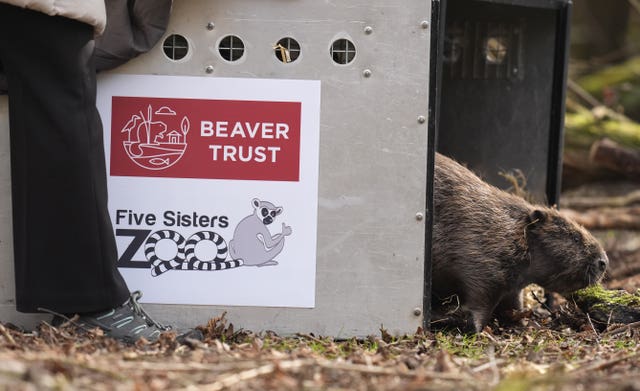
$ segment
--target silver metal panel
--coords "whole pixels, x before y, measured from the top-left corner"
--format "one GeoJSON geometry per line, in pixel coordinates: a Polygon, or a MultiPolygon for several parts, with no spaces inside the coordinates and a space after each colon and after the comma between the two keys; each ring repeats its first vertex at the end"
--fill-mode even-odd
{"type": "Polygon", "coordinates": [[[332,1],[304,0],[175,0],[167,36],[176,33],[187,37],[191,47],[189,55],[179,62],[167,59],[160,44],[146,54],[113,71],[117,73],[185,75],[209,77],[316,79],[322,82],[316,305],[315,309],[147,305],[148,310],[162,321],[185,326],[201,324],[224,311],[235,326],[256,331],[273,330],[283,334],[306,332],[343,337],[376,334],[381,325],[393,333],[414,332],[422,323],[422,315],[414,312],[423,308],[425,222],[416,218],[416,213],[425,213],[428,97],[429,82],[430,2],[414,0],[332,1]],[[244,40],[245,53],[240,61],[226,62],[217,52],[217,42],[230,33],[244,40]],[[334,64],[329,53],[331,43],[338,38],[347,38],[355,44],[357,55],[352,63],[345,65],[334,64]],[[297,61],[285,64],[275,58],[273,45],[283,37],[294,37],[301,45],[301,56],[297,61]],[[214,22],[214,29],[206,29],[209,22],[214,22]],[[213,66],[213,72],[205,73],[208,66],[213,66]]]}

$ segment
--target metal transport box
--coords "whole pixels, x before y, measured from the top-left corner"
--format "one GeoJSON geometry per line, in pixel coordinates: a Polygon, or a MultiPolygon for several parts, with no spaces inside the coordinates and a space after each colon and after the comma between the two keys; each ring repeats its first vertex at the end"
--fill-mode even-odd
{"type": "MultiPolygon", "coordinates": [[[[169,26],[161,41],[149,52],[99,77],[98,104],[104,124],[111,213],[119,248],[119,266],[131,289],[143,289],[145,308],[162,322],[183,326],[202,324],[222,313],[237,327],[258,331],[272,330],[282,334],[308,332],[340,338],[376,334],[382,326],[393,334],[410,333],[430,324],[432,172],[435,149],[465,163],[498,186],[507,186],[498,172],[519,168],[528,179],[528,188],[538,201],[558,202],[570,1],[546,0],[350,1],[326,2],[310,0],[175,0],[169,26]]],[[[11,229],[7,98],[0,95],[0,298],[0,320],[30,325],[43,317],[15,313],[11,229]]]]}
{"type": "MultiPolygon", "coordinates": [[[[432,8],[430,1],[342,1],[338,2],[259,0],[175,0],[166,36],[149,52],[99,77],[99,103],[107,136],[129,135],[129,140],[113,140],[106,146],[110,185],[110,210],[118,236],[121,268],[132,289],[138,287],[137,278],[156,285],[144,291],[145,308],[162,322],[184,326],[202,324],[223,312],[235,326],[256,331],[273,330],[279,333],[309,332],[340,337],[362,336],[378,333],[381,326],[393,333],[410,333],[423,325],[425,302],[425,237],[427,217],[428,150],[431,23],[432,8]],[[285,232],[285,223],[293,228],[275,265],[259,267],[244,265],[231,270],[206,271],[167,270],[158,265],[152,277],[148,265],[163,260],[161,244],[181,248],[213,246],[215,232],[231,248],[243,216],[252,213],[252,197],[283,208],[269,229],[274,233],[285,232]],[[253,169],[224,178],[221,170],[202,170],[188,179],[168,173],[188,160],[202,138],[208,158],[235,164],[247,156],[249,144],[230,145],[233,130],[249,139],[257,123],[265,144],[253,144],[253,169]],[[261,171],[260,164],[282,158],[290,145],[268,144],[279,129],[286,142],[298,127],[292,122],[278,122],[290,110],[297,110],[291,118],[300,119],[299,171],[272,177],[281,170],[261,171]],[[207,195],[208,184],[216,184],[217,193],[246,191],[246,196],[219,198],[239,207],[217,204],[206,211],[192,205],[192,199],[169,196],[172,187],[188,186],[189,180],[203,186],[200,199],[207,195]],[[158,212],[149,212],[153,199],[137,200],[136,182],[172,205],[158,212]],[[137,161],[139,171],[156,165],[155,176],[150,179],[131,168],[115,166],[129,158],[137,161]],[[148,154],[154,139],[157,148],[174,148],[170,159],[148,154]],[[130,247],[140,228],[150,231],[139,248],[130,247]],[[295,246],[309,252],[315,259],[290,257],[295,246]],[[188,292],[172,302],[181,286],[188,292]],[[234,130],[228,118],[236,118],[240,128],[234,130]],[[317,234],[301,243],[303,232],[317,234]],[[168,131],[153,137],[154,127],[168,131]],[[139,97],[152,99],[137,106],[139,97]],[[156,173],[167,167],[166,178],[156,173]],[[314,266],[294,269],[296,263],[314,266]],[[119,194],[130,183],[131,192],[119,194]],[[137,252],[121,259],[126,250],[137,252]],[[134,145],[146,136],[146,144],[134,145]],[[115,110],[125,110],[121,119],[115,110]],[[298,194],[297,185],[306,187],[298,194]]],[[[10,223],[8,142],[0,142],[1,171],[0,240],[0,320],[28,319],[13,310],[13,285],[10,223]]],[[[6,96],[0,100],[0,137],[8,139],[6,96]]]]}

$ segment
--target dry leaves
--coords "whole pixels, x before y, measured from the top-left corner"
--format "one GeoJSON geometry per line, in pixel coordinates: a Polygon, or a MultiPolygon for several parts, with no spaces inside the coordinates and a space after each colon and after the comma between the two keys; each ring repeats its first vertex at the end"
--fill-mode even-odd
{"type": "Polygon", "coordinates": [[[206,340],[178,343],[174,334],[167,333],[157,342],[140,341],[135,345],[125,345],[104,337],[100,331],[81,332],[68,325],[56,328],[44,323],[32,332],[24,332],[8,324],[0,325],[0,390],[80,389],[103,390],[314,390],[321,389],[344,390],[413,390],[550,389],[559,390],[640,389],[640,375],[635,374],[640,363],[637,328],[612,326],[613,333],[596,335],[590,328],[572,328],[563,323],[567,311],[576,310],[565,306],[563,311],[554,312],[545,326],[532,314],[527,326],[505,329],[495,325],[479,335],[463,335],[453,332],[424,333],[421,329],[411,336],[393,336],[381,327],[381,335],[359,340],[335,340],[308,334],[284,337],[269,333],[256,334],[243,330],[237,330],[221,316],[200,327],[206,340]]]}

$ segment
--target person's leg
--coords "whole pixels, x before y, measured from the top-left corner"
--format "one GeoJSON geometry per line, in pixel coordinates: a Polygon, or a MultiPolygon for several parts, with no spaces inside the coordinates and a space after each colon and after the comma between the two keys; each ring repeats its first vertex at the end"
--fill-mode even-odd
{"type": "Polygon", "coordinates": [[[127,300],[129,292],[116,266],[117,254],[114,236],[107,209],[107,196],[102,127],[95,104],[95,73],[92,62],[93,42],[93,27],[62,17],[53,17],[11,6],[0,5],[0,60],[8,77],[9,93],[12,182],[17,310],[24,312],[36,312],[41,308],[62,313],[91,312],[119,306],[127,300]]]}

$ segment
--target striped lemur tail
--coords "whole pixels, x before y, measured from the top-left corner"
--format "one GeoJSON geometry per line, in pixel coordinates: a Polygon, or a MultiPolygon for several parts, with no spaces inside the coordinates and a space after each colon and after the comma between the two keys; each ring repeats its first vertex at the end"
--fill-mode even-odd
{"type": "Polygon", "coordinates": [[[145,254],[147,258],[151,263],[151,273],[153,277],[158,276],[170,270],[193,270],[214,271],[235,268],[241,266],[244,262],[240,259],[226,260],[228,252],[227,244],[222,237],[214,232],[210,231],[203,231],[195,233],[186,240],[179,234],[170,230],[163,230],[156,232],[150,236],[145,245],[145,254]],[[164,260],[159,258],[155,252],[155,246],[157,242],[164,239],[168,239],[176,243],[178,249],[176,257],[170,260],[164,260]],[[203,240],[210,241],[216,245],[217,253],[214,259],[207,261],[203,261],[197,258],[195,254],[195,248],[198,243],[203,240]]]}

